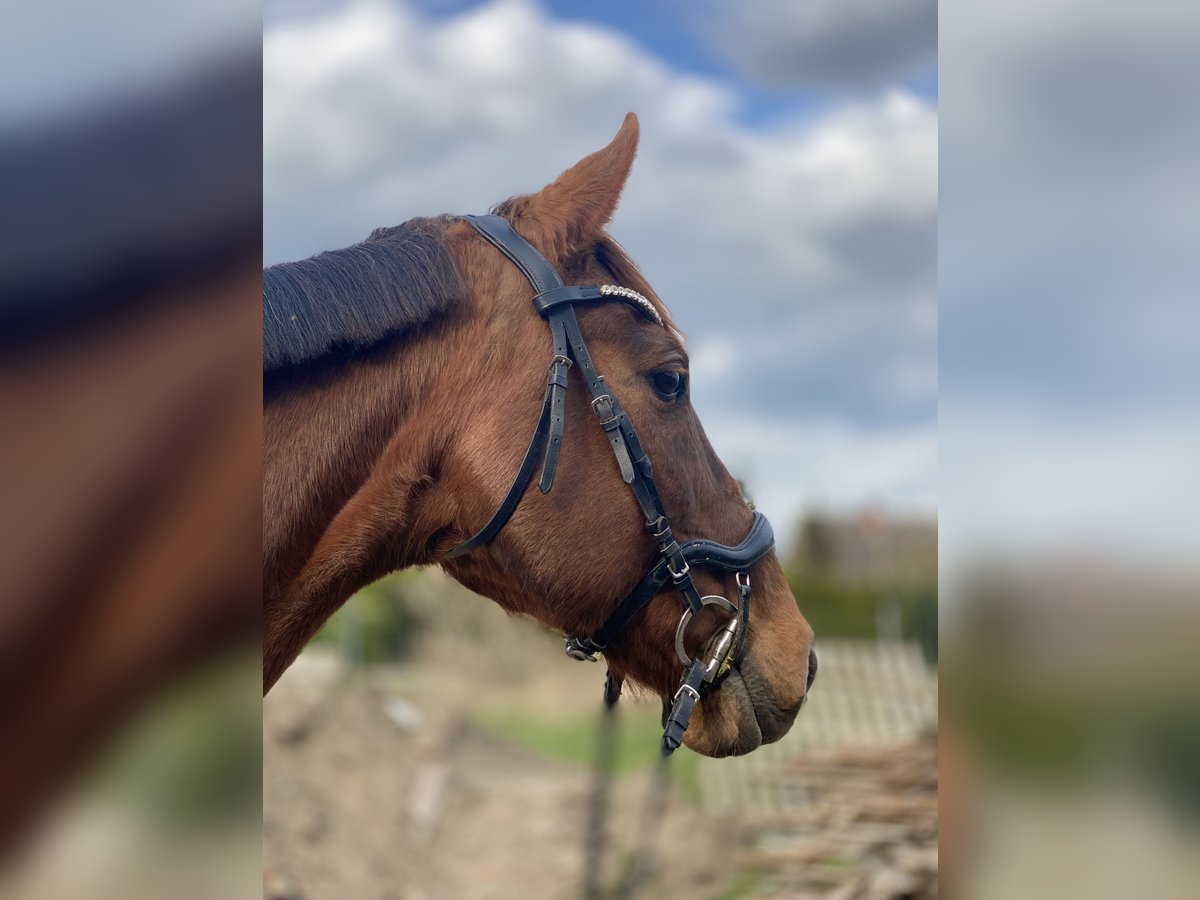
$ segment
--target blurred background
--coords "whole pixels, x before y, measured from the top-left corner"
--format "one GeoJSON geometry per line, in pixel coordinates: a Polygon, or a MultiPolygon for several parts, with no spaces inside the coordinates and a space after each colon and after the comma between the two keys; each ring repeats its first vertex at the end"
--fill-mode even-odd
{"type": "Polygon", "coordinates": [[[1192,646],[1200,624],[1196,513],[1200,307],[1196,302],[1200,268],[1194,237],[1200,230],[1200,122],[1190,87],[1200,76],[1200,13],[1171,2],[1018,2],[1002,5],[945,2],[940,11],[941,124],[939,481],[942,678],[940,737],[943,888],[979,896],[1191,897],[1199,891],[1196,802],[1200,783],[1200,668],[1192,646]]]}
{"type": "Polygon", "coordinates": [[[22,897],[225,897],[255,893],[261,880],[260,822],[261,370],[261,63],[259,6],[235,0],[183,7],[131,0],[109,3],[51,2],[5,4],[0,48],[0,895],[22,897]]]}
{"type": "MultiPolygon", "coordinates": [[[[280,262],[360,241],[374,228],[430,213],[480,213],[509,196],[538,190],[577,160],[608,143],[630,109],[641,118],[640,153],[610,232],[628,249],[688,336],[695,407],[719,455],[772,522],[800,607],[817,632],[822,671],[812,699],[788,737],[743,759],[706,760],[686,750],[676,754],[655,872],[640,897],[932,896],[936,894],[937,414],[937,117],[936,6],[932,3],[589,3],[501,0],[494,2],[267,3],[264,18],[264,263],[280,262]]],[[[264,849],[269,891],[278,898],[581,896],[585,867],[604,670],[568,661],[558,638],[429,571],[398,575],[352,598],[264,702],[264,849]]],[[[630,865],[652,781],[659,729],[657,702],[629,697],[622,702],[603,891],[630,865]]]]}

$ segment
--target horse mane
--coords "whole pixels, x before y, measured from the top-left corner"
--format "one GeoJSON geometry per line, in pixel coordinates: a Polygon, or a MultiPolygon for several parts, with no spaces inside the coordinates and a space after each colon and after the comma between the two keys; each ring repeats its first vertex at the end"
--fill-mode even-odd
{"type": "Polygon", "coordinates": [[[388,338],[414,331],[455,310],[465,294],[462,279],[442,238],[451,216],[433,218],[416,218],[396,227],[375,229],[365,241],[342,249],[324,252],[304,260],[273,265],[263,270],[263,369],[266,374],[332,355],[364,350],[388,338]]]}

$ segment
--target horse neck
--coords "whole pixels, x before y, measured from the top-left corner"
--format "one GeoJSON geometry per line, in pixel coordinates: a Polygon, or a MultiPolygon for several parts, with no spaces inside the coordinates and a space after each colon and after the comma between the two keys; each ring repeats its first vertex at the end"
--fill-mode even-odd
{"type": "Polygon", "coordinates": [[[285,377],[287,382],[270,386],[264,413],[264,679],[268,688],[329,616],[358,589],[392,571],[429,561],[433,544],[453,513],[453,502],[440,494],[439,465],[449,433],[443,413],[427,402],[431,383],[441,368],[433,362],[445,356],[451,331],[443,326],[397,342],[365,358],[285,377]]]}

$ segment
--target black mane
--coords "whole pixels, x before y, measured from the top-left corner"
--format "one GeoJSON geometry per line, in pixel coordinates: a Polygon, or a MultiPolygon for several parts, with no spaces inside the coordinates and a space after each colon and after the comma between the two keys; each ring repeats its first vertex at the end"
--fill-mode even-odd
{"type": "Polygon", "coordinates": [[[265,373],[301,364],[335,353],[362,350],[392,336],[415,329],[451,311],[464,294],[461,278],[441,238],[450,218],[414,219],[397,227],[375,230],[366,241],[343,249],[322,253],[305,260],[275,265],[263,270],[263,368],[265,373]]]}

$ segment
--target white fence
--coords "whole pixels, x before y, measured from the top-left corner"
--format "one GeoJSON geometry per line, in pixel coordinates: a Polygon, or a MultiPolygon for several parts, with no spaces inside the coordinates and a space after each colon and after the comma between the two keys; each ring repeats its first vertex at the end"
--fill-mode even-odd
{"type": "Polygon", "coordinates": [[[818,643],[819,670],[812,692],[790,732],[781,741],[761,748],[744,757],[716,760],[700,760],[700,780],[703,803],[708,808],[779,812],[805,804],[809,788],[790,765],[813,751],[894,746],[904,744],[937,724],[937,673],[925,662],[918,644],[907,642],[827,641],[818,643]]]}

